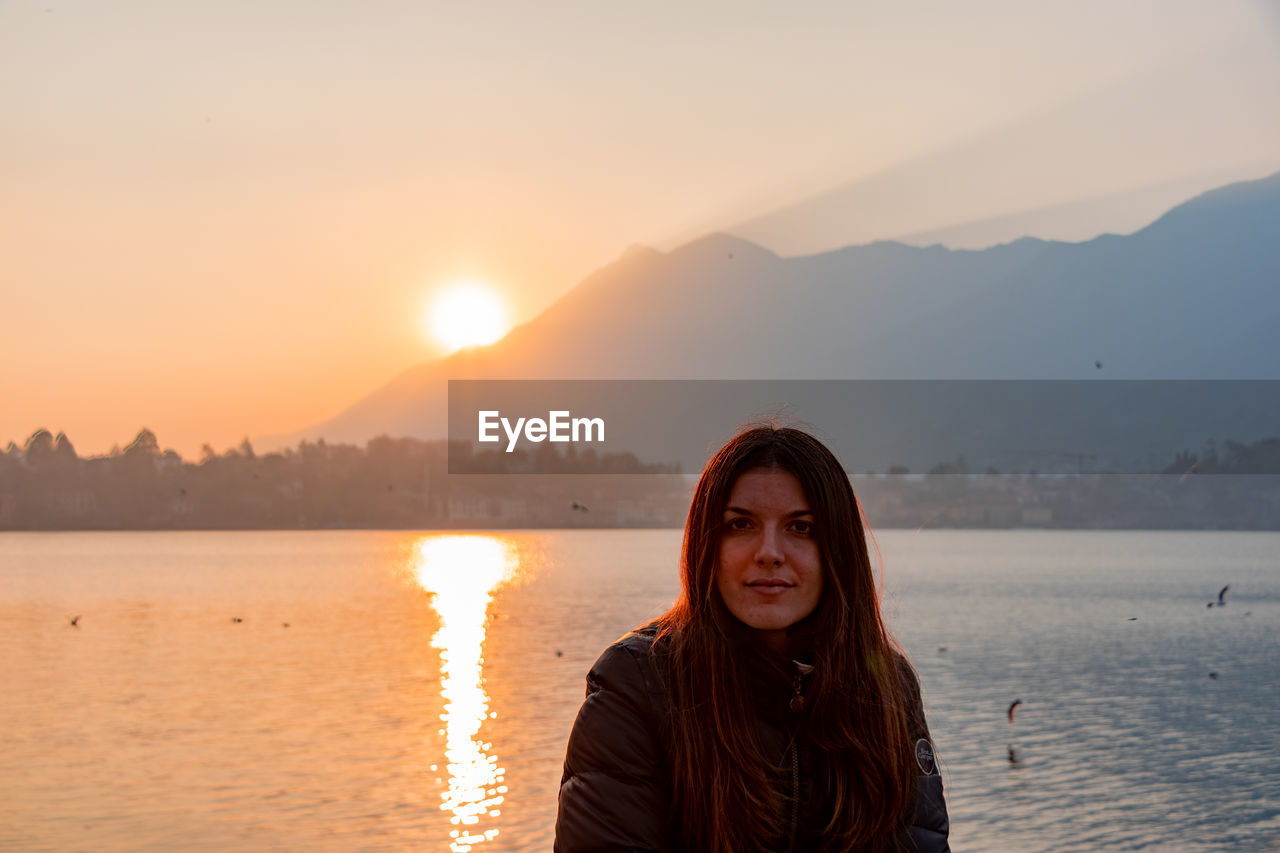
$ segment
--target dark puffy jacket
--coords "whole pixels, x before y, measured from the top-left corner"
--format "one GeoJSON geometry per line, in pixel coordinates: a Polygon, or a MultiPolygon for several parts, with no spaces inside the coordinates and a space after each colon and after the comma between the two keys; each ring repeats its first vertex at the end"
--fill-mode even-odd
{"type": "MultiPolygon", "coordinates": [[[[587,694],[570,736],[559,796],[555,853],[675,853],[679,848],[671,811],[670,775],[664,733],[668,697],[649,654],[654,634],[649,630],[628,635],[605,650],[587,675],[587,694]]],[[[788,685],[779,677],[779,702],[764,701],[760,718],[762,741],[781,757],[779,785],[788,796],[799,790],[790,820],[791,830],[781,849],[793,851],[818,851],[826,813],[815,767],[805,743],[794,738],[795,716],[786,706],[788,685]]],[[[915,695],[912,729],[920,769],[916,794],[901,836],[904,848],[922,853],[947,853],[949,825],[941,781],[932,752],[915,679],[910,676],[915,695]]]]}

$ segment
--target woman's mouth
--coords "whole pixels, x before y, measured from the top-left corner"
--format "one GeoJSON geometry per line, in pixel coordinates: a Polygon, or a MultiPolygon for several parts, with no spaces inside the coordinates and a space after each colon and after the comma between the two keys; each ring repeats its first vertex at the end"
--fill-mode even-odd
{"type": "Polygon", "coordinates": [[[745,586],[761,594],[778,594],[783,592],[788,589],[792,588],[795,584],[782,579],[769,578],[748,582],[745,586]]]}

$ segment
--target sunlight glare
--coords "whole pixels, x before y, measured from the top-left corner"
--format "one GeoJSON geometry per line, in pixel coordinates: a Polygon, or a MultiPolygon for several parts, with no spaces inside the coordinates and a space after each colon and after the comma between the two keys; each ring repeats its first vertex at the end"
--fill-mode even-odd
{"type": "Polygon", "coordinates": [[[481,684],[487,608],[497,587],[513,579],[519,562],[512,547],[496,537],[479,535],[451,535],[426,538],[416,544],[415,576],[423,589],[433,594],[432,605],[440,616],[440,627],[430,644],[441,651],[442,688],[449,790],[441,794],[441,809],[452,813],[451,824],[469,828],[451,833],[450,851],[464,853],[499,834],[497,827],[477,832],[481,818],[499,816],[506,789],[503,768],[499,767],[491,745],[476,738],[484,721],[489,718],[488,699],[481,684]]]}
{"type": "Polygon", "coordinates": [[[495,342],[506,333],[508,326],[507,311],[504,304],[491,288],[476,282],[460,282],[451,285],[438,295],[431,304],[425,316],[427,330],[433,339],[450,351],[472,346],[482,346],[495,342]]]}

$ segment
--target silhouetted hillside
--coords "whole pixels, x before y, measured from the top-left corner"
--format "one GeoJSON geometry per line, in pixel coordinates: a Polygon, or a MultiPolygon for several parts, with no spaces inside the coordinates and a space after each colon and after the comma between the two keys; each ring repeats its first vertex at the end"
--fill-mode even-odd
{"type": "Polygon", "coordinates": [[[1280,379],[1280,348],[1274,343],[1280,322],[1280,239],[1280,174],[1212,191],[1181,205],[1136,234],[1066,244],[1026,239],[976,252],[879,243],[788,259],[731,236],[711,235],[665,254],[637,247],[592,275],[545,312],[498,343],[411,368],[334,418],[281,441],[319,437],[360,442],[379,434],[443,438],[446,380],[483,378],[956,379],[1280,379]]]}

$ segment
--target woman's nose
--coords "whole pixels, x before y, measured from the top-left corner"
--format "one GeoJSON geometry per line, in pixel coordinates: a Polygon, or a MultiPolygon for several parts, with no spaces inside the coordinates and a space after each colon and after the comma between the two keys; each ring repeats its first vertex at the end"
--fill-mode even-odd
{"type": "Polygon", "coordinates": [[[777,534],[767,527],[763,532],[759,542],[755,557],[757,564],[763,566],[773,566],[780,565],[782,561],[782,555],[779,545],[777,534]]]}

